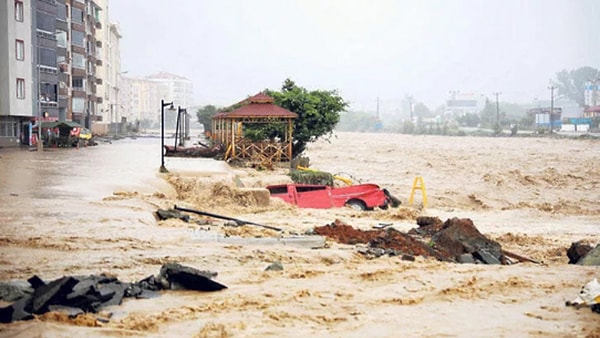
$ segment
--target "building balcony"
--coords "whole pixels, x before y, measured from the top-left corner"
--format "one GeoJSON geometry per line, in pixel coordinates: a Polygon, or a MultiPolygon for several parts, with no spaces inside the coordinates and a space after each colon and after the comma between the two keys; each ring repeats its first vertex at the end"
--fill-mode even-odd
{"type": "Polygon", "coordinates": [[[81,32],[85,32],[85,27],[83,23],[84,22],[71,22],[71,29],[77,31],[81,32]]]}
{"type": "Polygon", "coordinates": [[[42,108],[58,108],[58,102],[52,102],[50,101],[46,102],[42,101],[40,105],[41,105],[42,108]]]}
{"type": "Polygon", "coordinates": [[[78,98],[84,98],[86,97],[86,93],[84,88],[78,87],[73,87],[72,94],[73,97],[78,98]]]}
{"type": "Polygon", "coordinates": [[[39,0],[37,3],[37,10],[53,15],[57,15],[57,2],[54,0],[39,0]]]}
{"type": "Polygon", "coordinates": [[[103,64],[102,60],[97,59],[96,62],[96,66],[102,66],[103,64]]]}
{"type": "Polygon", "coordinates": [[[56,67],[49,66],[43,65],[39,65],[38,67],[40,72],[42,73],[53,74],[58,74],[58,68],[56,67]]]}
{"type": "Polygon", "coordinates": [[[72,76],[75,77],[85,77],[87,74],[85,69],[77,68],[78,67],[73,67],[72,70],[72,76]]]}
{"type": "Polygon", "coordinates": [[[102,23],[99,21],[97,21],[95,25],[96,29],[102,29],[102,23]]]}

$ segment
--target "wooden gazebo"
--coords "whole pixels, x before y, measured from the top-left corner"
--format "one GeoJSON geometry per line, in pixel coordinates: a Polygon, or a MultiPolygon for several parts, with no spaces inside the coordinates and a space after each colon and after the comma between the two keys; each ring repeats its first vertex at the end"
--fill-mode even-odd
{"type": "Polygon", "coordinates": [[[212,117],[212,136],[214,140],[223,144],[226,150],[226,159],[252,161],[284,162],[292,160],[293,121],[298,115],[274,104],[273,98],[261,92],[240,102],[241,107],[230,112],[221,112],[212,117]],[[244,136],[244,124],[280,124],[285,128],[284,139],[252,141],[244,136]]]}

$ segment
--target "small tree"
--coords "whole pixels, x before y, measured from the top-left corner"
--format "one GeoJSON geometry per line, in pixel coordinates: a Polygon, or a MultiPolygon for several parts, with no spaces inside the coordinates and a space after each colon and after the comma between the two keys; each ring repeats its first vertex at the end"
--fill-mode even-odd
{"type": "Polygon", "coordinates": [[[600,71],[592,67],[586,66],[568,71],[564,69],[556,74],[556,79],[551,82],[558,87],[558,91],[557,93],[559,98],[565,98],[570,99],[576,102],[581,106],[584,106],[585,101],[584,96],[586,82],[597,80],[600,76],[600,71]]]}
{"type": "Polygon", "coordinates": [[[196,113],[197,114],[198,122],[204,126],[204,130],[207,131],[212,131],[212,118],[219,110],[220,109],[213,105],[206,105],[204,106],[199,108],[196,113]]]}
{"type": "Polygon", "coordinates": [[[305,150],[307,143],[315,141],[321,137],[326,137],[330,135],[340,118],[340,113],[346,109],[348,105],[344,100],[336,91],[316,90],[310,91],[302,87],[297,86],[294,81],[286,78],[280,91],[266,90],[265,93],[274,98],[275,104],[299,115],[294,122],[294,140],[292,146],[292,156],[295,157],[301,154],[305,150]]]}

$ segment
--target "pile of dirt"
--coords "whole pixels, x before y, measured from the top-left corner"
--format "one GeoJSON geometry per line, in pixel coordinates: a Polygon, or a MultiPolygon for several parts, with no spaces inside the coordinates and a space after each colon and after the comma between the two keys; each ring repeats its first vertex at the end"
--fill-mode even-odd
{"type": "Polygon", "coordinates": [[[436,217],[424,216],[417,217],[416,223],[420,226],[418,228],[414,228],[408,231],[408,234],[414,235],[418,235],[427,237],[431,237],[435,234],[441,230],[444,225],[444,223],[440,218],[436,217]]]}
{"type": "Polygon", "coordinates": [[[371,247],[384,249],[389,252],[390,249],[393,250],[393,254],[398,255],[404,255],[428,257],[436,258],[441,261],[453,262],[453,257],[449,255],[445,250],[440,250],[430,242],[429,243],[425,243],[409,235],[393,229],[384,230],[382,235],[375,238],[369,243],[371,247]]]}
{"type": "MultiPolygon", "coordinates": [[[[335,220],[332,224],[314,228],[314,232],[319,235],[325,236],[343,244],[367,244],[372,248],[381,249],[380,255],[386,253],[392,255],[404,256],[403,255],[415,256],[432,257],[442,261],[452,261],[453,259],[444,252],[435,249],[431,246],[409,235],[393,229],[363,230],[358,229],[346,224],[339,220],[335,220]]],[[[369,251],[368,254],[374,254],[374,251],[369,251]]]]}
{"type": "Polygon", "coordinates": [[[483,236],[469,219],[452,218],[443,223],[437,217],[423,217],[418,219],[419,228],[413,229],[407,233],[400,232],[392,228],[373,230],[359,230],[338,220],[329,225],[313,228],[316,234],[322,235],[344,244],[368,244],[370,248],[379,250],[370,250],[365,252],[371,255],[375,253],[379,256],[383,254],[410,256],[418,256],[435,258],[441,261],[467,263],[500,264],[506,264],[507,262],[500,244],[483,236]],[[425,236],[430,239],[426,242],[422,240],[425,236]]]}
{"type": "Polygon", "coordinates": [[[367,244],[376,237],[381,235],[384,231],[380,230],[362,230],[356,229],[351,226],[344,223],[340,220],[336,219],[332,224],[314,228],[314,232],[319,235],[325,236],[334,240],[339,243],[352,245],[357,244],[367,244]]]}
{"type": "Polygon", "coordinates": [[[168,177],[169,183],[173,186],[177,193],[177,199],[191,204],[200,209],[209,209],[214,211],[228,209],[232,206],[249,210],[275,208],[270,205],[270,195],[267,189],[261,188],[240,188],[231,183],[225,182],[206,182],[200,178],[179,177],[179,176],[172,175],[168,177]]]}

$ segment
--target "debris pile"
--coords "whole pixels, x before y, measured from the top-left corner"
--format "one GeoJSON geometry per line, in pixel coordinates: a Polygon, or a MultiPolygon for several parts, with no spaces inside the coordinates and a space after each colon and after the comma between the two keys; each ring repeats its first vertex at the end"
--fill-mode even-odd
{"type": "Polygon", "coordinates": [[[582,307],[590,307],[593,312],[600,313],[600,284],[597,279],[593,279],[582,287],[577,297],[572,301],[568,301],[564,304],[567,306],[572,306],[578,309],[582,307]]]}
{"type": "Polygon", "coordinates": [[[150,276],[138,282],[132,283],[122,282],[115,277],[103,274],[86,276],[65,276],[47,283],[36,275],[27,280],[29,285],[19,282],[0,284],[0,295],[6,295],[5,301],[15,301],[11,305],[0,309],[0,322],[5,323],[21,320],[33,319],[33,315],[37,315],[52,311],[65,311],[74,316],[80,313],[87,312],[95,313],[104,307],[112,305],[120,305],[124,297],[151,298],[159,295],[157,291],[164,290],[175,290],[184,289],[202,291],[218,291],[228,287],[212,280],[218,273],[207,271],[202,271],[175,263],[167,263],[162,266],[158,276],[150,276]]]}
{"type": "MultiPolygon", "coordinates": [[[[314,233],[326,236],[338,242],[346,244],[369,244],[369,249],[362,252],[365,254],[379,256],[386,254],[390,255],[431,257],[442,261],[466,263],[505,264],[509,262],[505,256],[507,252],[502,249],[500,244],[487,238],[479,232],[470,219],[451,218],[444,222],[434,217],[423,217],[416,220],[420,227],[404,233],[392,228],[373,230],[359,230],[338,220],[329,225],[314,228],[314,233]]],[[[510,257],[523,261],[533,261],[511,253],[510,257]]]]}
{"type": "Polygon", "coordinates": [[[170,157],[198,157],[211,158],[215,157],[220,154],[224,153],[224,148],[222,144],[218,143],[211,146],[201,144],[198,146],[189,147],[164,145],[165,152],[165,156],[170,157]]]}
{"type": "Polygon", "coordinates": [[[451,256],[455,257],[458,262],[463,263],[469,263],[482,262],[486,264],[507,264],[500,244],[487,238],[479,232],[470,219],[465,219],[453,218],[447,220],[443,225],[440,231],[434,234],[431,238],[435,245],[440,247],[451,256]]]}

